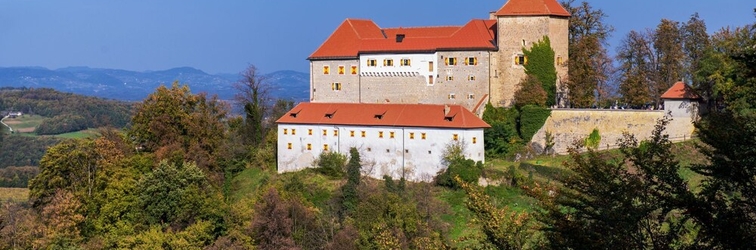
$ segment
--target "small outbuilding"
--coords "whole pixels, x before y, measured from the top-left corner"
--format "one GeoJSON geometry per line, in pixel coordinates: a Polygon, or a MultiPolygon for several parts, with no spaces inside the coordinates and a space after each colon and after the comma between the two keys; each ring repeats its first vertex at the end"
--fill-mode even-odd
{"type": "Polygon", "coordinates": [[[673,118],[685,118],[698,119],[701,97],[688,85],[681,81],[676,83],[664,93],[661,97],[664,103],[664,107],[665,113],[669,113],[673,118]]]}

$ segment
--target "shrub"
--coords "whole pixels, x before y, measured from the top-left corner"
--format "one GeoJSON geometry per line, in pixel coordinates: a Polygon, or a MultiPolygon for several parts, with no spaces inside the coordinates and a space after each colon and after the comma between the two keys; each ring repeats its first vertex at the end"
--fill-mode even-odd
{"type": "Polygon", "coordinates": [[[324,175],[332,177],[342,177],[345,173],[344,169],[346,165],[347,159],[345,155],[340,154],[336,152],[323,152],[320,156],[317,161],[318,167],[316,171],[324,175]]]}
{"type": "Polygon", "coordinates": [[[590,135],[585,139],[585,145],[587,148],[596,149],[597,149],[601,141],[601,137],[599,133],[598,129],[594,128],[590,135]]]}
{"type": "Polygon", "coordinates": [[[526,142],[530,141],[535,133],[542,128],[545,122],[550,115],[551,110],[547,108],[530,105],[521,107],[520,115],[520,134],[522,139],[526,142]]]}
{"type": "Polygon", "coordinates": [[[514,102],[515,106],[520,107],[527,105],[545,106],[547,98],[547,94],[543,87],[541,82],[536,76],[532,75],[528,75],[520,81],[520,88],[515,92],[514,97],[515,101],[514,102]]]}

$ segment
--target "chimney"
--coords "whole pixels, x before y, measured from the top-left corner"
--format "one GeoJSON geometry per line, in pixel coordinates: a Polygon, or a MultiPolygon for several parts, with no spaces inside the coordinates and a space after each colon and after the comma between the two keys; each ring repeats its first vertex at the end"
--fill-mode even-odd
{"type": "Polygon", "coordinates": [[[448,105],[444,105],[444,116],[448,116],[448,115],[450,111],[450,106],[448,105]]]}
{"type": "Polygon", "coordinates": [[[489,14],[489,19],[491,20],[495,20],[497,19],[496,15],[496,11],[490,11],[489,14]]]}
{"type": "Polygon", "coordinates": [[[396,37],[396,41],[397,43],[401,43],[405,37],[405,34],[397,34],[396,37]]]}

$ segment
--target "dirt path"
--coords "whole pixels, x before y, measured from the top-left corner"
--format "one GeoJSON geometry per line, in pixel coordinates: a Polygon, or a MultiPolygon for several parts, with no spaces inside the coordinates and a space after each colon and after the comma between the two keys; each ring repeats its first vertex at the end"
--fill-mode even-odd
{"type": "Polygon", "coordinates": [[[4,119],[8,117],[2,117],[4,118],[0,119],[0,123],[3,123],[1,124],[9,128],[10,132],[13,133],[13,129],[8,125],[3,122],[4,119]]]}

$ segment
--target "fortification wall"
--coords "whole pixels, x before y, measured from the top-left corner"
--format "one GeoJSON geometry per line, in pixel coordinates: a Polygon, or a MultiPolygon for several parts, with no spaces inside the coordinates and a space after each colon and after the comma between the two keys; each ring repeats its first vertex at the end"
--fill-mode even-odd
{"type": "MultiPolygon", "coordinates": [[[[584,140],[596,128],[601,136],[599,148],[604,149],[618,148],[617,141],[622,138],[624,131],[633,134],[639,140],[649,139],[658,120],[664,117],[664,111],[620,110],[564,110],[554,109],[542,128],[534,135],[530,144],[537,148],[543,148],[546,141],[546,132],[548,131],[552,134],[554,143],[554,151],[558,154],[565,154],[570,146],[577,140],[584,140]]],[[[673,117],[665,131],[672,141],[680,141],[690,139],[694,131],[692,119],[685,117],[673,117]]]]}

